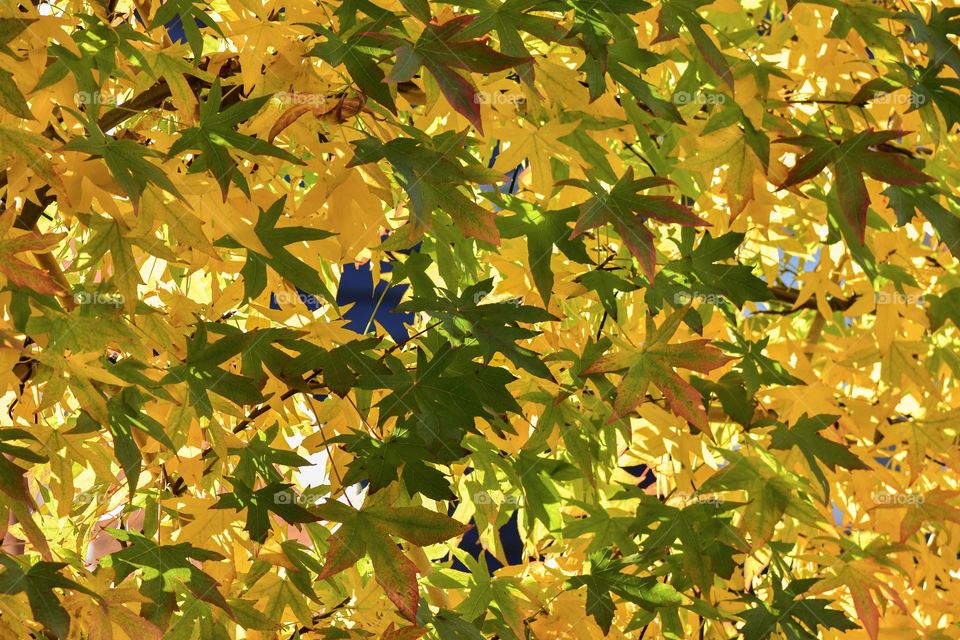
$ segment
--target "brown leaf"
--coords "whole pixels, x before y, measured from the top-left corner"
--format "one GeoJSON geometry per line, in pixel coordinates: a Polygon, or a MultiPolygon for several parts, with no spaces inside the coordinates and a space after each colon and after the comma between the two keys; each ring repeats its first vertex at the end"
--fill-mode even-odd
{"type": "Polygon", "coordinates": [[[272,126],[268,134],[268,142],[272,142],[281,132],[290,126],[306,113],[313,113],[315,117],[323,121],[341,124],[352,118],[365,109],[366,98],[362,93],[357,96],[348,98],[344,96],[328,107],[325,100],[311,102],[309,98],[316,96],[305,96],[308,98],[304,103],[295,105],[283,113],[272,126]]]}

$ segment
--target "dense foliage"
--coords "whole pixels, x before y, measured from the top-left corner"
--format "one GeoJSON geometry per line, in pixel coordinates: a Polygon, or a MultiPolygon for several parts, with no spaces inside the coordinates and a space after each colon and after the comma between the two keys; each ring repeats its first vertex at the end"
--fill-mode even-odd
{"type": "Polygon", "coordinates": [[[960,144],[960,6],[891,0],[602,0],[62,0],[0,3],[0,377],[0,535],[0,639],[417,638],[957,638],[960,569],[960,349],[960,144]]]}

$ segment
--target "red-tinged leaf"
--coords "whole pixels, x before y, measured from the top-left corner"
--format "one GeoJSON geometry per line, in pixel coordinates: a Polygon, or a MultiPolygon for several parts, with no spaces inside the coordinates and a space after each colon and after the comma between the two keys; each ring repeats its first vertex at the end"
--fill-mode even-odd
{"type": "Polygon", "coordinates": [[[908,136],[910,132],[902,130],[886,130],[876,131],[871,128],[851,138],[851,142],[856,140],[861,146],[870,147],[878,145],[908,136]]]}
{"type": "Polygon", "coordinates": [[[667,344],[670,338],[677,329],[686,309],[682,308],[675,312],[657,329],[648,329],[648,345],[637,351],[623,351],[602,356],[585,369],[581,375],[589,375],[601,373],[620,373],[622,377],[613,404],[611,422],[623,418],[635,409],[643,400],[649,384],[653,383],[662,392],[671,411],[702,430],[707,430],[707,418],[700,393],[687,381],[675,372],[676,367],[705,373],[720,367],[734,359],[709,346],[709,341],[699,340],[676,344],[667,344]]]}
{"type": "Polygon", "coordinates": [[[642,224],[629,226],[621,223],[615,223],[614,227],[628,249],[637,260],[644,274],[650,282],[654,282],[656,271],[656,252],[653,233],[642,224]]]}
{"type": "Polygon", "coordinates": [[[477,92],[472,83],[450,67],[426,61],[425,65],[435,78],[441,91],[454,110],[468,119],[478,132],[483,133],[481,117],[480,101],[477,97],[477,92]]]}
{"type": "Polygon", "coordinates": [[[378,506],[365,511],[371,516],[377,519],[377,524],[387,532],[419,546],[425,546],[438,543],[463,534],[470,529],[472,525],[466,525],[455,520],[444,514],[430,511],[421,507],[382,507],[378,506]]]}
{"type": "Polygon", "coordinates": [[[871,129],[853,136],[838,145],[834,141],[809,135],[782,139],[778,142],[809,148],[810,152],[800,158],[782,183],[780,188],[789,188],[811,179],[820,174],[829,163],[832,167],[835,180],[834,189],[842,214],[856,234],[861,244],[864,242],[867,216],[870,201],[863,175],[895,185],[920,184],[934,180],[907,162],[902,151],[890,146],[889,141],[906,135],[904,131],[875,131],[871,129]]]}
{"type": "Polygon", "coordinates": [[[445,201],[445,208],[454,220],[459,230],[466,236],[498,246],[500,242],[500,235],[496,225],[496,216],[493,212],[486,209],[467,198],[458,194],[452,196],[445,201]]]}
{"type": "MultiPolygon", "coordinates": [[[[946,523],[951,522],[960,524],[960,503],[957,499],[960,495],[960,491],[941,489],[936,489],[924,493],[912,494],[906,505],[906,514],[901,522],[900,531],[900,542],[907,542],[920,528],[926,522],[946,523]]],[[[894,503],[893,507],[903,507],[894,503]]]]}
{"type": "Polygon", "coordinates": [[[11,256],[0,256],[0,271],[7,279],[11,283],[20,288],[29,289],[44,295],[55,295],[62,292],[61,288],[50,276],[47,272],[11,256]]]}
{"type": "Polygon", "coordinates": [[[836,189],[841,212],[856,233],[861,244],[864,244],[867,213],[870,200],[862,175],[854,165],[844,162],[835,164],[836,178],[835,190],[836,189]]]}
{"type": "Polygon", "coordinates": [[[878,608],[872,597],[868,586],[855,580],[850,580],[847,584],[856,611],[858,619],[872,640],[877,640],[879,636],[879,620],[880,616],[878,608]]]}
{"type": "MultiPolygon", "coordinates": [[[[419,589],[417,581],[417,568],[401,551],[395,544],[390,543],[388,538],[387,543],[373,544],[372,540],[368,542],[368,550],[377,582],[384,590],[389,599],[396,605],[402,616],[412,622],[416,622],[416,614],[419,604],[419,589]]],[[[370,531],[359,532],[365,537],[370,536],[370,531]]]]}
{"type": "Polygon", "coordinates": [[[591,177],[587,180],[564,180],[557,184],[576,187],[590,192],[595,196],[580,205],[580,214],[571,235],[574,239],[588,230],[608,223],[612,224],[626,246],[637,259],[648,278],[652,281],[655,275],[655,251],[652,233],[645,227],[645,220],[651,219],[661,222],[679,224],[683,226],[710,226],[707,222],[699,218],[693,211],[666,195],[641,195],[638,191],[674,184],[668,180],[660,177],[634,178],[633,168],[629,168],[623,176],[608,190],[591,177]]]}
{"type": "Polygon", "coordinates": [[[647,365],[650,369],[653,381],[663,394],[668,406],[673,413],[683,418],[700,429],[706,432],[707,428],[707,418],[700,393],[688,382],[679,376],[672,368],[670,363],[665,363],[655,360],[650,360],[647,365]]]}
{"type": "Polygon", "coordinates": [[[725,354],[721,350],[711,346],[709,340],[696,340],[683,343],[669,344],[658,348],[654,351],[662,354],[677,366],[697,372],[706,373],[736,359],[736,358],[725,354]]]}
{"type": "Polygon", "coordinates": [[[641,207],[642,214],[659,222],[677,224],[690,227],[704,227],[712,225],[698,216],[688,207],[675,201],[671,196],[659,195],[657,196],[638,196],[638,200],[641,207]]]}
{"type": "Polygon", "coordinates": [[[396,536],[420,546],[441,542],[465,532],[469,527],[443,514],[420,507],[399,507],[394,504],[398,487],[394,484],[379,491],[369,497],[360,511],[336,501],[327,501],[315,509],[322,518],[344,523],[343,527],[330,537],[325,565],[317,578],[327,578],[350,567],[366,554],[371,558],[376,580],[406,619],[415,622],[419,599],[416,566],[402,553],[391,536],[396,536]]]}
{"type": "Polygon", "coordinates": [[[618,353],[608,354],[603,356],[594,361],[591,365],[582,371],[580,375],[588,375],[600,373],[611,373],[626,370],[634,363],[635,356],[629,352],[616,352],[618,353]]]}
{"type": "Polygon", "coordinates": [[[32,233],[25,233],[14,237],[0,239],[0,272],[6,277],[7,281],[18,287],[29,289],[44,295],[54,295],[63,292],[62,288],[51,276],[48,272],[17,258],[15,254],[25,252],[39,253],[47,250],[61,240],[64,234],[50,234],[43,236],[32,233]]]}
{"type": "Polygon", "coordinates": [[[785,138],[778,140],[778,142],[812,149],[812,151],[800,157],[788,173],[780,188],[788,188],[805,182],[819,175],[832,160],[837,147],[833,142],[813,136],[798,136],[800,137],[785,138]]]}
{"type": "Polygon", "coordinates": [[[349,534],[343,535],[342,530],[330,535],[327,541],[329,546],[322,571],[318,574],[317,578],[322,580],[330,577],[355,565],[364,555],[366,551],[366,546],[363,539],[349,534]]]}
{"type": "MultiPolygon", "coordinates": [[[[447,66],[479,73],[492,73],[532,62],[532,57],[515,57],[502,54],[479,40],[461,42],[448,42],[443,45],[446,50],[446,56],[442,58],[447,66]]],[[[419,49],[422,53],[426,53],[419,49]]]]}
{"type": "Polygon", "coordinates": [[[726,59],[723,54],[705,32],[698,23],[691,22],[687,25],[696,45],[708,66],[733,90],[734,86],[733,74],[726,59]]]}
{"type": "Polygon", "coordinates": [[[894,185],[912,185],[936,181],[931,177],[910,164],[898,154],[892,153],[869,153],[863,161],[863,171],[872,178],[894,185]]]}
{"type": "Polygon", "coordinates": [[[477,16],[476,14],[469,14],[455,17],[442,24],[429,24],[426,30],[439,40],[449,40],[453,38],[473,23],[477,16]]]}

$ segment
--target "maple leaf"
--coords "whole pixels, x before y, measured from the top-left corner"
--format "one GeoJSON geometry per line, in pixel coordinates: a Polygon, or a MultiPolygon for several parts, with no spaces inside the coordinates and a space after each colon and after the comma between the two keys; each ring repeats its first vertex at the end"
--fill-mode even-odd
{"type": "Polygon", "coordinates": [[[13,215],[4,216],[6,224],[0,224],[0,231],[5,237],[0,237],[0,271],[10,284],[47,295],[55,295],[63,291],[62,287],[52,278],[48,272],[17,258],[16,254],[25,252],[38,253],[48,251],[63,238],[65,234],[53,234],[41,235],[30,232],[10,237],[8,224],[13,222],[13,215]]]}
{"type": "Polygon", "coordinates": [[[632,167],[608,190],[598,181],[591,176],[586,180],[564,180],[557,184],[574,186],[591,192],[594,197],[580,205],[580,215],[570,237],[575,238],[587,231],[605,224],[612,224],[623,242],[638,261],[651,283],[655,278],[656,252],[653,235],[644,223],[648,219],[687,226],[710,226],[685,206],[675,202],[672,196],[661,195],[649,196],[637,193],[651,188],[674,184],[670,180],[658,177],[651,177],[635,179],[632,167]]]}
{"type": "Polygon", "coordinates": [[[805,597],[803,596],[817,581],[817,579],[803,579],[791,581],[785,588],[777,575],[772,579],[773,593],[773,601],[769,604],[751,595],[741,601],[754,603],[755,607],[737,615],[747,622],[740,631],[744,640],[766,640],[779,630],[787,637],[804,638],[815,638],[819,628],[849,630],[861,628],[840,611],[828,608],[831,600],[805,597]]]}
{"type": "Polygon", "coordinates": [[[71,628],[70,617],[55,592],[55,588],[69,589],[87,594],[97,600],[102,601],[99,595],[80,584],[61,575],[61,570],[69,565],[65,563],[41,561],[25,569],[16,559],[4,553],[0,557],[0,564],[5,570],[0,575],[0,594],[13,595],[20,593],[26,593],[34,617],[58,638],[66,638],[71,628]]]}
{"type": "Polygon", "coordinates": [[[610,630],[616,608],[612,597],[613,593],[627,601],[639,604],[649,610],[655,611],[662,607],[675,607],[683,602],[683,597],[674,587],[667,583],[661,582],[654,576],[643,577],[623,572],[629,565],[627,561],[612,559],[610,550],[591,555],[591,569],[589,574],[571,577],[567,582],[568,588],[575,589],[587,586],[586,612],[593,617],[606,635],[610,630]]]}
{"type": "Polygon", "coordinates": [[[926,523],[936,523],[941,526],[949,522],[960,523],[960,507],[957,499],[960,495],[960,491],[941,489],[935,489],[928,492],[913,495],[903,504],[898,504],[893,500],[888,503],[875,504],[874,509],[897,508],[906,508],[906,513],[901,522],[899,534],[901,542],[907,542],[926,523]]]}
{"type": "Polygon", "coordinates": [[[626,351],[602,356],[583,371],[582,375],[605,373],[622,373],[622,379],[618,387],[610,422],[621,419],[627,415],[644,400],[648,386],[652,383],[662,392],[671,411],[704,431],[707,431],[707,417],[702,402],[702,397],[695,387],[678,375],[673,369],[680,368],[706,373],[735,359],[710,345],[709,339],[670,344],[669,339],[673,336],[686,312],[686,308],[680,308],[654,330],[652,320],[648,318],[647,338],[643,346],[633,351],[626,351]]]}
{"type": "Polygon", "coordinates": [[[264,543],[271,528],[269,516],[271,511],[291,525],[317,521],[319,517],[301,506],[293,503],[293,496],[290,484],[272,483],[260,489],[254,490],[241,480],[234,478],[228,478],[233,487],[233,492],[222,494],[216,504],[212,505],[211,509],[233,509],[237,511],[246,510],[246,522],[244,528],[249,534],[251,539],[260,543],[264,543]]]}
{"type": "Polygon", "coordinates": [[[581,122],[552,122],[541,125],[521,120],[520,125],[509,125],[501,128],[497,134],[502,143],[509,143],[499,145],[494,167],[497,171],[509,171],[526,160],[530,161],[531,186],[536,192],[546,196],[551,194],[554,189],[554,177],[551,159],[573,164],[575,158],[582,159],[578,151],[560,139],[576,131],[581,122]]]}
{"type": "Polygon", "coordinates": [[[194,55],[195,60],[199,62],[203,47],[203,35],[200,31],[199,27],[211,27],[221,38],[225,37],[217,22],[203,10],[205,3],[188,0],[168,0],[159,7],[150,24],[149,29],[154,29],[163,24],[174,42],[188,42],[194,55]]]}
{"type": "Polygon", "coordinates": [[[340,502],[328,500],[315,509],[316,513],[329,520],[342,523],[342,527],[330,536],[324,567],[317,579],[326,579],[352,566],[365,555],[369,555],[376,579],[403,616],[411,621],[415,621],[419,602],[419,592],[416,576],[419,570],[400,550],[391,537],[396,536],[418,546],[425,546],[441,542],[464,533],[469,527],[441,514],[416,506],[399,507],[394,505],[396,491],[384,490],[372,495],[359,511],[340,502]]]}
{"type": "Polygon", "coordinates": [[[708,66],[732,89],[734,88],[733,74],[725,57],[705,32],[702,25],[707,23],[696,10],[705,5],[710,4],[709,0],[671,0],[662,4],[658,20],[659,31],[652,44],[669,41],[678,37],[680,28],[685,27],[690,34],[708,66]]]}
{"type": "Polygon", "coordinates": [[[867,221],[867,212],[870,202],[863,175],[894,185],[914,185],[934,180],[907,162],[902,154],[887,143],[908,134],[904,131],[875,131],[871,129],[839,142],[811,135],[783,138],[776,142],[808,148],[810,152],[800,157],[779,188],[788,188],[805,182],[820,174],[828,164],[832,166],[835,183],[831,191],[836,193],[842,214],[862,245],[864,241],[867,221]]]}
{"type": "Polygon", "coordinates": [[[542,309],[528,305],[507,303],[479,304],[493,289],[493,278],[489,278],[468,287],[458,296],[449,291],[445,293],[446,300],[411,300],[400,305],[400,310],[424,311],[437,318],[442,319],[452,334],[462,338],[468,336],[476,338],[487,362],[497,351],[508,358],[517,368],[526,370],[542,378],[554,379],[546,365],[530,350],[515,343],[538,335],[537,331],[519,327],[518,322],[533,323],[556,321],[558,319],[542,309]]]}
{"type": "Polygon", "coordinates": [[[20,118],[33,119],[33,116],[23,95],[15,82],[13,74],[0,66],[0,107],[12,114],[20,118]]]}
{"type": "Polygon", "coordinates": [[[140,590],[151,602],[150,606],[145,605],[142,615],[161,627],[177,608],[177,587],[185,587],[193,596],[216,606],[229,613],[231,609],[218,588],[219,584],[195,563],[224,559],[219,553],[198,548],[188,543],[169,545],[160,544],[136,532],[108,528],[108,533],[117,539],[129,543],[126,547],[108,556],[104,565],[114,567],[118,583],[135,571],[140,571],[142,579],[140,590]]]}
{"type": "Polygon", "coordinates": [[[470,79],[461,74],[459,70],[482,73],[492,73],[532,62],[530,56],[520,57],[508,56],[490,47],[484,39],[473,39],[463,35],[464,30],[477,18],[474,14],[454,18],[442,24],[429,22],[417,41],[413,43],[382,33],[370,33],[366,35],[397,45],[395,50],[396,62],[385,80],[390,83],[409,82],[422,66],[426,67],[437,82],[441,91],[455,111],[467,118],[479,132],[483,132],[477,90],[470,79]]]}
{"type": "Polygon", "coordinates": [[[449,213],[464,235],[493,244],[500,243],[494,214],[477,204],[474,198],[468,197],[463,190],[476,183],[486,184],[500,180],[501,176],[477,163],[475,159],[465,154],[463,146],[468,139],[466,130],[460,133],[449,132],[429,139],[397,138],[385,143],[375,138],[367,138],[354,142],[357,153],[347,166],[357,166],[385,159],[392,165],[395,175],[409,197],[413,216],[418,226],[427,226],[434,210],[441,209],[449,213]]]}
{"type": "Polygon", "coordinates": [[[315,269],[295,257],[286,247],[292,244],[328,238],[334,234],[324,230],[299,226],[277,226],[283,214],[286,202],[286,195],[277,200],[266,210],[261,209],[254,228],[254,232],[268,253],[264,254],[250,247],[246,247],[230,235],[215,242],[214,246],[238,249],[245,248],[247,252],[247,259],[241,271],[244,281],[244,296],[249,299],[254,299],[260,295],[266,287],[268,266],[296,287],[314,294],[321,294],[331,301],[333,297],[315,269]]]}
{"type": "Polygon", "coordinates": [[[906,614],[908,610],[901,596],[889,581],[889,577],[882,574],[888,572],[881,564],[883,560],[868,556],[851,559],[842,558],[838,560],[832,570],[833,575],[816,583],[814,590],[819,593],[826,592],[844,586],[849,592],[859,621],[871,640],[877,640],[880,636],[880,614],[875,597],[871,592],[875,593],[877,598],[884,602],[889,601],[894,603],[906,614]]]}
{"type": "Polygon", "coordinates": [[[917,41],[926,43],[929,48],[928,57],[937,66],[948,65],[960,77],[960,53],[950,39],[950,35],[956,34],[960,29],[960,8],[954,7],[948,7],[942,10],[935,5],[930,5],[929,20],[924,20],[923,15],[919,7],[911,6],[910,11],[899,12],[893,16],[896,20],[906,22],[917,41]]]}
{"type": "Polygon", "coordinates": [[[801,450],[824,491],[824,503],[829,500],[830,486],[822,470],[818,464],[818,460],[833,471],[839,466],[846,469],[868,469],[867,465],[842,444],[825,438],[818,433],[837,422],[838,416],[820,415],[808,417],[805,413],[791,428],[779,423],[771,434],[770,449],[789,450],[795,447],[801,450]]]}
{"type": "Polygon", "coordinates": [[[301,159],[258,138],[239,133],[235,129],[239,124],[248,120],[261,110],[269,99],[269,95],[238,102],[222,109],[223,95],[218,77],[214,82],[205,100],[200,105],[198,126],[179,131],[180,136],[170,148],[167,157],[171,158],[188,151],[198,151],[189,166],[189,172],[211,171],[219,184],[225,202],[228,188],[232,181],[249,197],[249,187],[245,177],[241,174],[236,160],[226,149],[231,147],[253,156],[266,156],[278,158],[297,165],[305,164],[301,159]]]}

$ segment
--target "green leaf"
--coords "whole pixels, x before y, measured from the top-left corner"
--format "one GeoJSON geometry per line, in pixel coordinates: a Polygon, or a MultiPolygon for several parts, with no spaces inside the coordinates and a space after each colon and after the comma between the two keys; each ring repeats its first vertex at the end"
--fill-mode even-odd
{"type": "Polygon", "coordinates": [[[610,418],[611,422],[625,417],[644,400],[648,385],[652,383],[661,390],[670,409],[677,415],[705,431],[707,427],[707,418],[700,393],[694,387],[675,372],[673,368],[682,368],[705,373],[717,368],[734,359],[709,345],[710,340],[699,340],[676,344],[668,344],[669,339],[675,332],[687,309],[681,308],[669,317],[654,331],[648,326],[648,335],[643,347],[635,351],[624,351],[602,356],[580,374],[584,376],[594,374],[624,372],[614,402],[614,409],[610,418]]]}
{"type": "Polygon", "coordinates": [[[446,300],[415,299],[404,302],[396,308],[401,311],[427,312],[433,317],[443,320],[445,328],[452,334],[462,339],[469,337],[475,338],[487,362],[497,351],[507,358],[518,368],[549,380],[554,379],[546,365],[528,348],[520,346],[515,342],[536,336],[539,332],[519,327],[519,323],[531,323],[557,321],[555,317],[544,310],[529,305],[508,303],[479,304],[493,289],[493,279],[489,278],[465,289],[459,297],[449,291],[445,292],[446,300]]]}
{"type": "Polygon", "coordinates": [[[684,205],[676,203],[672,196],[660,195],[651,196],[639,195],[640,191],[672,184],[668,179],[654,177],[635,179],[632,167],[608,190],[590,175],[587,180],[565,180],[557,183],[581,188],[593,194],[593,198],[580,205],[580,214],[571,237],[576,238],[588,230],[611,223],[623,242],[638,261],[650,282],[654,282],[656,259],[653,235],[643,222],[650,219],[669,224],[679,224],[685,226],[708,226],[705,222],[684,205]]]}
{"type": "Polygon", "coordinates": [[[391,536],[397,536],[420,547],[441,542],[461,534],[470,528],[444,515],[421,507],[398,507],[393,504],[394,492],[382,491],[369,497],[361,509],[357,510],[337,501],[328,501],[317,508],[318,514],[326,519],[342,523],[341,529],[332,534],[324,568],[318,578],[325,579],[350,567],[366,554],[370,556],[376,579],[403,616],[411,621],[415,621],[419,603],[419,592],[416,576],[418,569],[398,548],[391,536]]]}
{"type": "Polygon", "coordinates": [[[612,559],[609,551],[590,556],[591,569],[589,574],[577,576],[569,579],[567,583],[569,589],[587,588],[586,612],[593,617],[605,634],[609,633],[616,608],[613,599],[613,595],[653,611],[663,607],[675,607],[683,602],[683,596],[670,585],[660,581],[654,576],[642,577],[622,572],[628,565],[622,561],[612,559]]]}
{"type": "Polygon", "coordinates": [[[271,527],[269,515],[274,513],[286,522],[292,524],[300,524],[314,522],[321,518],[295,503],[295,496],[289,484],[272,483],[261,489],[255,491],[236,477],[228,479],[234,488],[233,492],[221,494],[219,501],[210,508],[217,509],[231,508],[237,511],[246,510],[246,522],[244,528],[249,534],[251,539],[264,544],[271,527]]]}
{"type": "Polygon", "coordinates": [[[308,55],[319,57],[333,66],[345,65],[347,72],[363,93],[388,109],[392,113],[396,114],[396,105],[383,71],[377,63],[378,46],[369,44],[371,41],[362,34],[355,34],[345,39],[327,27],[311,23],[310,27],[316,32],[326,37],[326,41],[315,45],[308,55]]]}
{"type": "Polygon", "coordinates": [[[244,247],[232,238],[226,237],[214,242],[215,246],[247,249],[247,259],[241,271],[244,281],[244,295],[246,299],[254,299],[260,295],[266,286],[266,267],[268,266],[296,287],[312,294],[320,294],[333,303],[334,297],[315,269],[295,257],[286,247],[291,244],[325,239],[334,235],[328,231],[300,226],[277,226],[285,207],[286,195],[274,202],[266,212],[261,209],[254,230],[264,247],[268,250],[272,257],[267,257],[248,247],[244,247]]]}
{"type": "MultiPolygon", "coordinates": [[[[506,55],[495,50],[481,40],[464,37],[463,32],[477,17],[472,15],[462,15],[441,24],[429,22],[415,43],[402,45],[397,48],[397,62],[387,78],[387,82],[402,82],[410,79],[421,66],[425,66],[433,76],[445,97],[454,109],[469,120],[478,131],[482,133],[482,124],[480,116],[480,101],[475,87],[471,81],[457,70],[482,73],[491,73],[531,62],[530,56],[518,57],[506,55]]],[[[393,38],[384,34],[378,34],[388,39],[393,38]]],[[[425,14],[429,16],[428,6],[425,14]]]]}
{"type": "Polygon", "coordinates": [[[12,114],[18,117],[28,119],[33,119],[33,116],[29,108],[23,95],[15,82],[12,74],[4,69],[0,68],[0,107],[12,114]]]}
{"type": "Polygon", "coordinates": [[[144,605],[141,614],[162,628],[177,608],[177,595],[184,588],[194,597],[219,607],[230,614],[231,609],[218,589],[219,584],[193,562],[224,560],[223,556],[215,552],[195,547],[188,543],[162,546],[137,532],[107,528],[108,533],[116,539],[129,544],[122,549],[107,556],[103,561],[106,566],[112,566],[116,574],[115,580],[120,583],[130,574],[139,571],[141,579],[140,592],[150,600],[152,604],[144,605]]]}
{"type": "Polygon", "coordinates": [[[836,182],[830,193],[836,193],[843,219],[849,224],[860,244],[864,243],[868,207],[870,202],[863,175],[897,186],[920,184],[934,180],[906,161],[889,142],[908,134],[903,131],[875,131],[870,129],[853,136],[840,143],[808,135],[790,138],[781,138],[778,142],[807,148],[812,150],[797,160],[796,164],[788,173],[780,188],[789,188],[811,179],[820,173],[828,164],[832,165],[836,182]]]}
{"type": "Polygon", "coordinates": [[[25,592],[34,618],[58,638],[64,638],[68,636],[71,625],[70,617],[61,603],[54,589],[69,589],[84,593],[101,602],[102,598],[94,592],[62,575],[62,569],[68,567],[66,563],[42,561],[26,568],[15,558],[3,553],[0,557],[0,565],[5,569],[0,575],[0,594],[11,595],[25,592]]]}
{"type": "Polygon", "coordinates": [[[827,608],[831,604],[831,600],[802,597],[818,580],[814,579],[794,580],[785,588],[781,587],[779,575],[773,574],[771,581],[774,593],[773,602],[768,604],[752,595],[740,600],[753,603],[755,607],[737,615],[747,623],[739,630],[744,640],[764,640],[772,636],[814,640],[821,635],[817,632],[820,627],[844,631],[861,628],[841,611],[827,608]]]}
{"type": "Polygon", "coordinates": [[[840,467],[851,470],[856,469],[865,469],[869,467],[849,450],[847,446],[825,438],[818,433],[835,424],[839,416],[819,415],[810,418],[805,414],[791,427],[779,422],[771,435],[770,449],[789,450],[795,447],[801,450],[824,491],[824,503],[829,502],[830,486],[822,470],[817,463],[818,460],[832,470],[840,467]]]}
{"type": "Polygon", "coordinates": [[[270,156],[298,165],[305,164],[299,158],[267,142],[254,137],[238,133],[234,128],[256,115],[271,97],[269,95],[238,102],[223,110],[221,85],[218,77],[214,82],[205,100],[200,105],[199,126],[179,131],[180,137],[173,143],[166,157],[171,158],[189,151],[197,152],[190,165],[189,172],[193,173],[210,170],[220,185],[224,201],[231,181],[236,184],[249,198],[249,187],[245,178],[238,168],[237,160],[227,151],[230,147],[250,156],[270,156]]]}
{"type": "Polygon", "coordinates": [[[889,198],[890,207],[894,209],[899,224],[903,225],[912,220],[917,209],[924,215],[934,228],[942,241],[954,256],[960,256],[960,217],[940,204],[934,197],[936,193],[929,188],[913,187],[889,186],[883,193],[889,198]]]}

